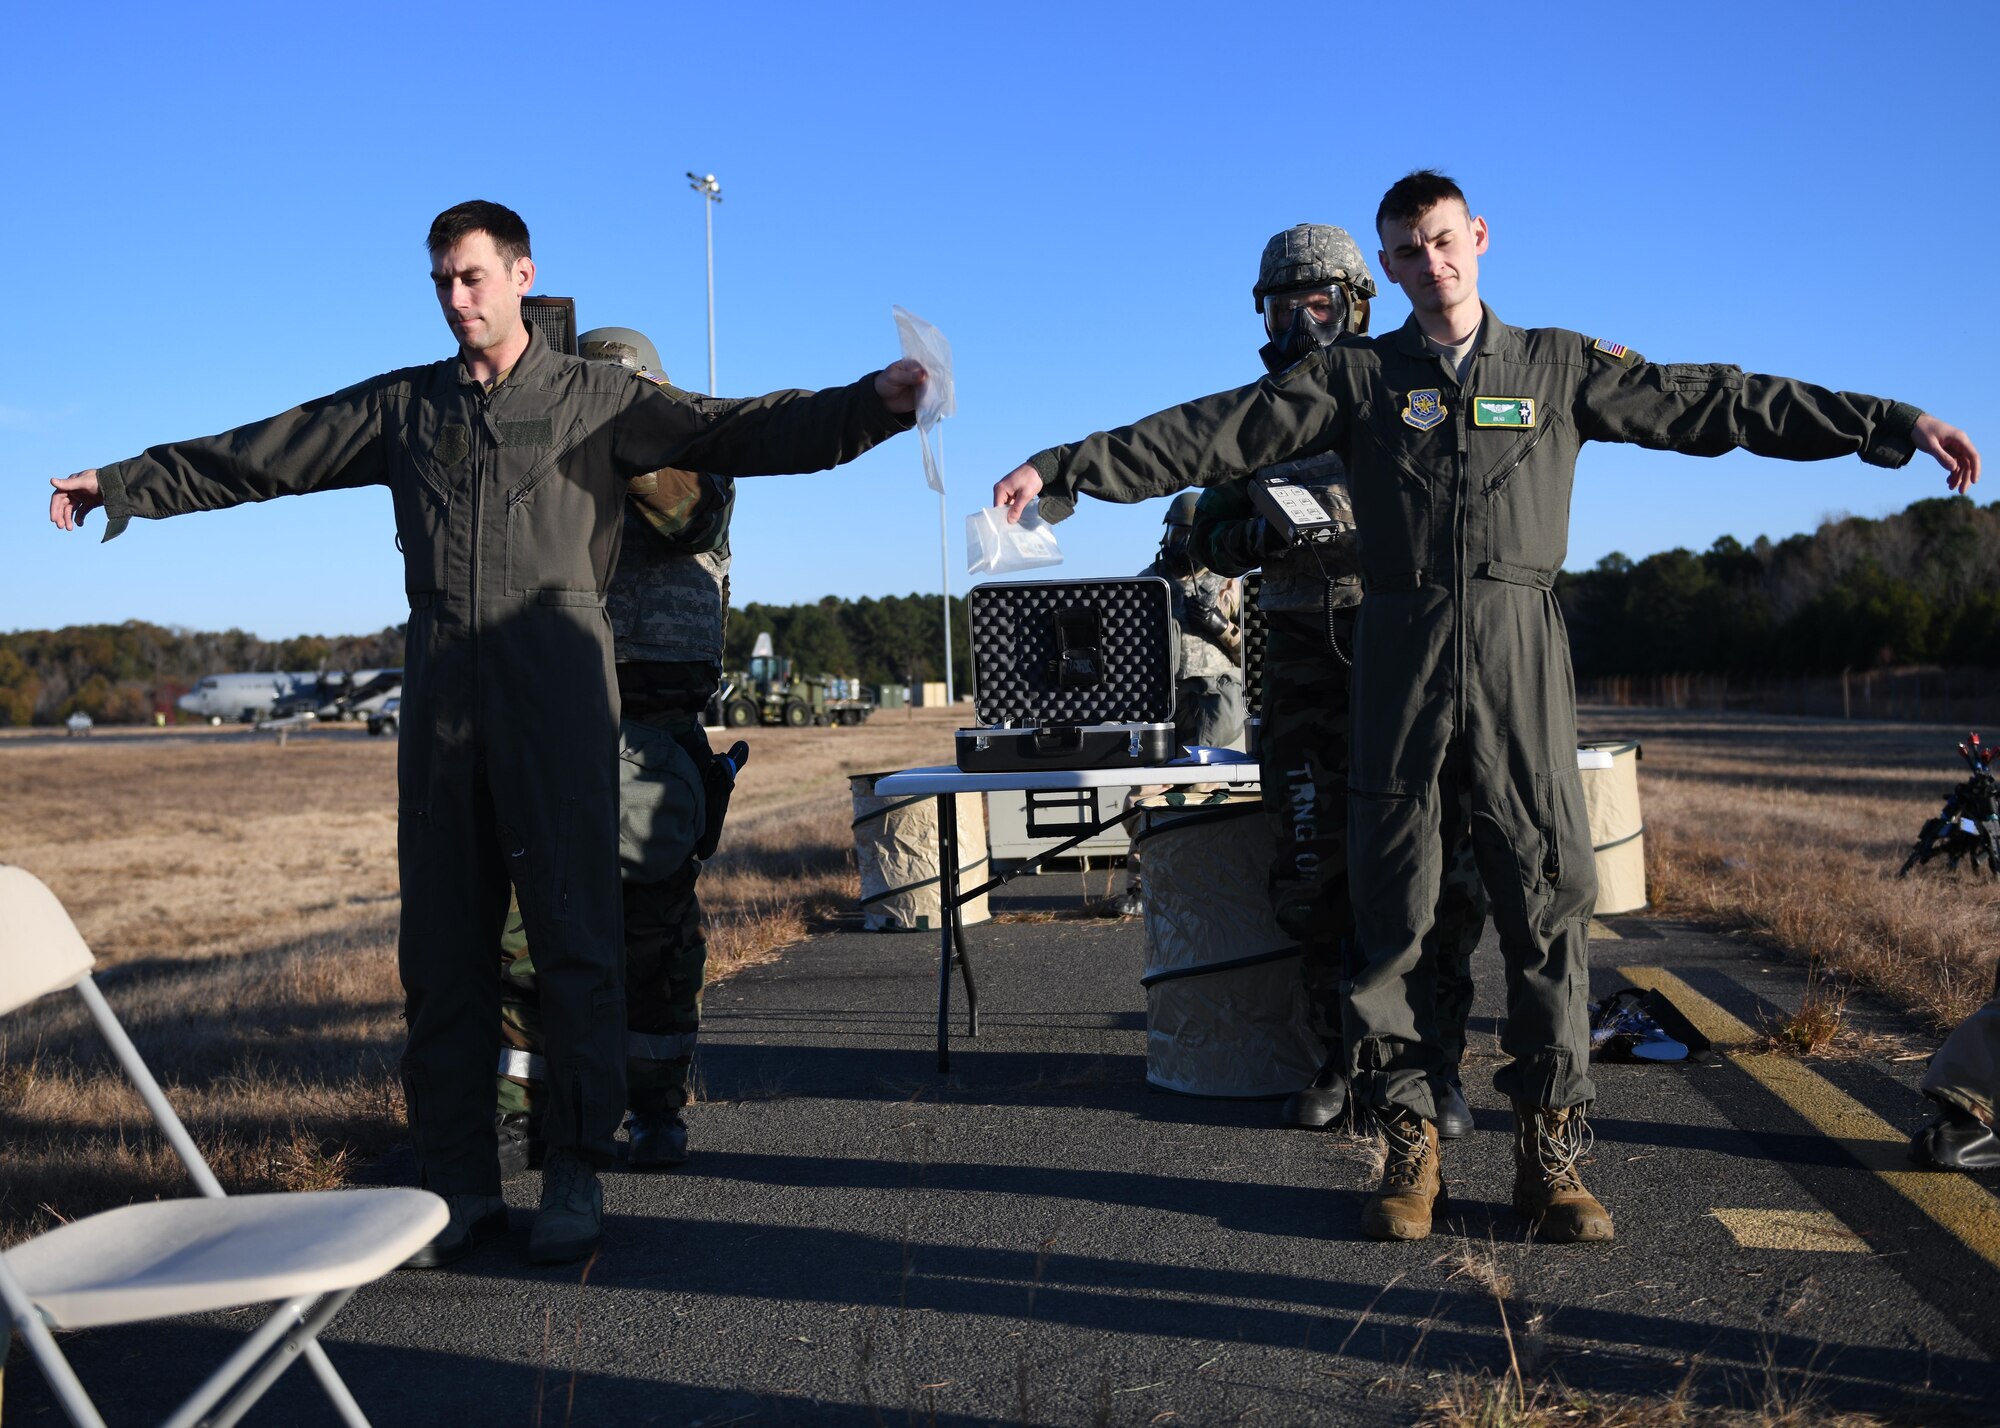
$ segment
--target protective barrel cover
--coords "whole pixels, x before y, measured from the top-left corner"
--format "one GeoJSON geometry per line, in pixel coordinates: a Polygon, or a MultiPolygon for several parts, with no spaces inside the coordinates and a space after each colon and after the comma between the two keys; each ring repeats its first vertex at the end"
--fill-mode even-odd
{"type": "Polygon", "coordinates": [[[1595,911],[1607,915],[1637,911],[1647,905],[1643,827],[1636,770],[1641,750],[1635,741],[1601,741],[1582,744],[1581,749],[1610,755],[1610,768],[1580,768],[1599,890],[1595,911]]]}
{"type": "Polygon", "coordinates": [[[1174,714],[1176,630],[1168,581],[1154,575],[1069,581],[997,582],[973,587],[969,599],[976,714],[980,724],[1035,727],[1171,722],[1174,714]]]}
{"type": "Polygon", "coordinates": [[[1325,1052],[1307,1020],[1301,954],[1295,942],[1278,927],[1270,910],[1267,883],[1275,849],[1268,823],[1255,800],[1198,809],[1147,807],[1137,840],[1144,859],[1147,1016],[1147,1080],[1156,1087],[1198,1096],[1254,1098],[1286,1095],[1312,1082],[1325,1052]]]}
{"type": "MultiPolygon", "coordinates": [[[[859,872],[864,929],[871,931],[925,931],[941,927],[941,891],[937,799],[931,794],[891,798],[875,794],[875,783],[884,773],[850,775],[856,864],[859,872]]],[[[961,890],[985,880],[987,863],[984,805],[979,793],[954,794],[959,848],[961,890]]],[[[982,923],[990,917],[984,894],[961,906],[961,926],[982,923]]]]}

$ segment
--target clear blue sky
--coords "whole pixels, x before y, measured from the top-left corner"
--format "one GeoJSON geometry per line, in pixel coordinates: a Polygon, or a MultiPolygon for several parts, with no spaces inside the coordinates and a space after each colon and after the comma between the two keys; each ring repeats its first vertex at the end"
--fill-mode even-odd
{"type": "MultiPolygon", "coordinates": [[[[1459,178],[1493,229],[1482,294],[1511,323],[1577,327],[1663,360],[1722,361],[1913,401],[1964,427],[2000,457],[1991,363],[1997,334],[1994,79],[2000,7],[1830,4],[1285,7],[1194,5],[582,5],[143,6],[16,7],[0,119],[8,138],[6,342],[0,344],[0,630],[131,619],[277,635],[368,631],[406,618],[386,492],[331,494],[135,526],[110,546],[46,524],[47,477],[257,418],[376,372],[447,355],[451,343],[426,283],[422,234],[435,211],[469,196],[508,202],[532,225],[543,293],[575,296],[582,324],[641,327],[684,385],[705,385],[701,207],[682,171],[714,171],[725,190],[716,225],[719,379],[725,395],[846,381],[895,355],[892,302],[933,320],[956,346],[961,413],[945,426],[954,589],[964,591],[963,522],[1001,474],[1037,448],[1256,377],[1260,328],[1248,295],[1264,238],[1300,220],[1367,229],[1382,189],[1412,166],[1440,166],[1459,178]]],[[[1935,469],[1692,459],[1593,445],[1580,464],[1569,562],[1808,529],[1827,513],[1878,514],[1944,489],[1935,469]]],[[[746,482],[739,500],[735,600],[783,601],[938,589],[938,514],[912,438],[902,438],[837,473],[746,482]]],[[[1072,576],[1127,573],[1150,558],[1161,510],[1091,503],[1058,529],[1072,576]]],[[[1378,332],[1408,313],[1393,289],[1377,307],[1378,332]]],[[[2000,473],[1974,494],[2000,500],[2000,473]]]]}

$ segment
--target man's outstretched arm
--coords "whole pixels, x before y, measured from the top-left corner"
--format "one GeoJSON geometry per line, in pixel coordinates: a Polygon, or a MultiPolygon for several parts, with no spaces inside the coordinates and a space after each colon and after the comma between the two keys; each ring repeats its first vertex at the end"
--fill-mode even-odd
{"type": "Polygon", "coordinates": [[[745,399],[716,399],[686,393],[639,375],[634,399],[621,415],[613,446],[620,467],[634,474],[668,465],[731,477],[815,471],[842,464],[913,424],[912,414],[928,377],[920,363],[903,359],[848,386],[817,391],[782,391],[745,399]]]}
{"type": "Polygon", "coordinates": [[[1916,450],[1926,451],[1944,467],[1949,489],[1962,493],[1979,479],[1979,452],[1964,432],[1908,404],[1857,393],[1835,391],[1791,379],[1748,373],[1730,365],[1652,364],[1629,352],[1614,358],[1595,347],[1584,354],[1592,369],[1578,389],[1575,417],[1580,434],[1587,440],[1621,441],[1697,455],[1714,455],[1737,448],[1780,459],[1814,460],[1854,454],[1869,464],[1893,468],[1904,466],[1916,450]]]}
{"type": "Polygon", "coordinates": [[[1333,389],[1324,351],[1258,383],[1170,408],[1131,425],[1040,452],[995,484],[993,502],[1008,509],[1009,523],[1017,521],[1030,498],[1042,497],[1041,513],[1051,522],[1067,518],[1081,494],[1125,504],[1242,476],[1263,466],[1331,449],[1345,437],[1346,405],[1333,389]]]}
{"type": "Polygon", "coordinates": [[[90,511],[105,508],[107,541],[120,533],[131,517],[157,518],[318,490],[348,488],[387,481],[378,378],[258,422],[215,435],[155,446],[128,460],[54,479],[49,518],[60,530],[79,530],[90,511]]]}

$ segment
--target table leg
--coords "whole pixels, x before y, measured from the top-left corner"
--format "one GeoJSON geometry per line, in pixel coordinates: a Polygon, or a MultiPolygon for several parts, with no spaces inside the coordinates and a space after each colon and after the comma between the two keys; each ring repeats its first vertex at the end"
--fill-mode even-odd
{"type": "Polygon", "coordinates": [[[945,793],[938,796],[941,949],[939,976],[937,1029],[938,1070],[941,1074],[949,1072],[949,1013],[952,961],[955,949],[958,914],[956,900],[958,863],[955,794],[945,793]]]}

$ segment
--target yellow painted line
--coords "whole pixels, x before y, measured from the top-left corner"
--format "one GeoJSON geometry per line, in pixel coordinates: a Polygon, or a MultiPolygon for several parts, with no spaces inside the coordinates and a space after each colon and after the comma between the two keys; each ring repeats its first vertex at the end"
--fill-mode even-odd
{"type": "Polygon", "coordinates": [[[1594,917],[1589,923],[1588,932],[1588,940],[1623,940],[1620,934],[1594,917]]]}
{"type": "Polygon", "coordinates": [[[1794,1058],[1750,1049],[1759,1039],[1749,1026],[1663,968],[1642,966],[1617,969],[1631,984],[1663,992],[1718,1049],[1897,1192],[1994,1267],[2000,1270],[2000,1201],[1974,1181],[1960,1173],[1916,1170],[1907,1160],[1908,1137],[1794,1058]]]}
{"type": "Polygon", "coordinates": [[[1753,1208],[1717,1208],[1709,1212],[1727,1228],[1739,1247],[1749,1249],[1849,1253],[1865,1253],[1869,1250],[1865,1241],[1830,1212],[1753,1208]]]}

